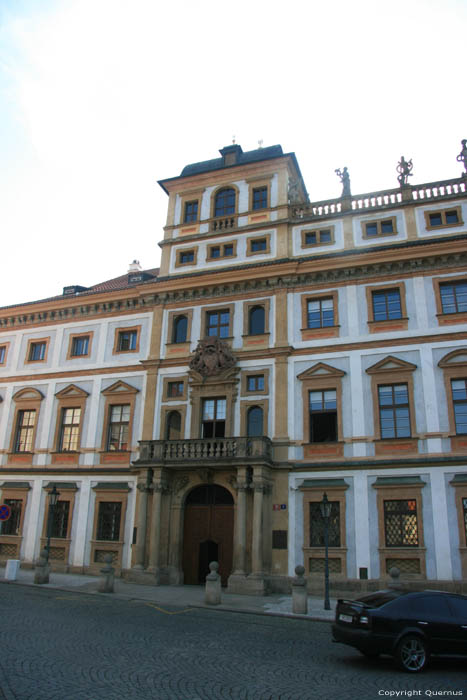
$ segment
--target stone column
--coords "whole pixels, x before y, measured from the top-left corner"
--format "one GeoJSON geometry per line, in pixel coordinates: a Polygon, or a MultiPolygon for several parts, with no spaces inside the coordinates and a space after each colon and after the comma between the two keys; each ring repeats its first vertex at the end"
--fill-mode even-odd
{"type": "Polygon", "coordinates": [[[244,576],[246,573],[246,505],[247,491],[249,487],[247,481],[238,481],[236,486],[237,490],[237,503],[235,524],[234,537],[234,552],[233,575],[244,576]]]}
{"type": "Polygon", "coordinates": [[[150,540],[149,551],[149,559],[148,570],[156,575],[156,583],[160,582],[158,580],[160,555],[161,529],[161,519],[162,497],[164,486],[162,483],[155,483],[153,489],[153,496],[150,540]]]}
{"type": "Polygon", "coordinates": [[[133,568],[137,570],[143,570],[145,563],[146,541],[147,515],[148,496],[150,489],[146,483],[139,482],[137,486],[140,493],[139,500],[137,527],[137,535],[135,551],[135,562],[133,568]]]}
{"type": "Polygon", "coordinates": [[[252,545],[252,575],[262,577],[263,575],[263,500],[265,487],[262,482],[254,482],[253,524],[252,545]]]}

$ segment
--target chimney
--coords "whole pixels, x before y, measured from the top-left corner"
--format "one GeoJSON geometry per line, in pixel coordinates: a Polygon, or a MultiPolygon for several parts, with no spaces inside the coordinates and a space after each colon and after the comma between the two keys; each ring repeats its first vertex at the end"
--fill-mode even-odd
{"type": "Polygon", "coordinates": [[[128,273],[143,271],[139,261],[135,259],[132,263],[131,262],[128,269],[128,273]]]}

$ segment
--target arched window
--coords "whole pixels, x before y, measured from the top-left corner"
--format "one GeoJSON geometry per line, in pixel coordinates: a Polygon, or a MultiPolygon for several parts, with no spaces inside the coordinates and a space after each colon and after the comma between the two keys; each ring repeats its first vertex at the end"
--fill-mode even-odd
{"type": "Polygon", "coordinates": [[[186,316],[179,316],[174,319],[173,328],[173,334],[172,343],[181,343],[186,341],[187,337],[187,331],[188,321],[186,316]]]}
{"type": "Polygon", "coordinates": [[[259,406],[254,406],[249,408],[247,414],[247,436],[249,437],[262,436],[264,432],[263,429],[263,409],[259,406]]]}
{"type": "Polygon", "coordinates": [[[166,440],[172,440],[181,439],[181,414],[177,411],[172,411],[167,415],[166,436],[166,440]]]}
{"type": "Polygon", "coordinates": [[[214,212],[214,216],[217,217],[227,216],[235,213],[235,190],[232,188],[226,188],[221,190],[216,194],[215,201],[214,212]]]}
{"type": "Polygon", "coordinates": [[[265,310],[263,306],[255,306],[250,309],[249,314],[249,320],[248,329],[249,335],[255,335],[264,334],[265,330],[265,310]]]}

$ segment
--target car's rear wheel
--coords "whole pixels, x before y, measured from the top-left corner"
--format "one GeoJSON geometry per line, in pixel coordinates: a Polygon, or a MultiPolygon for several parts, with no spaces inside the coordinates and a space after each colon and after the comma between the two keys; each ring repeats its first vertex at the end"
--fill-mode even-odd
{"type": "Polygon", "coordinates": [[[399,667],[408,672],[420,672],[426,667],[429,657],[429,652],[426,644],[422,638],[416,635],[406,635],[399,643],[396,649],[395,657],[399,667]]]}

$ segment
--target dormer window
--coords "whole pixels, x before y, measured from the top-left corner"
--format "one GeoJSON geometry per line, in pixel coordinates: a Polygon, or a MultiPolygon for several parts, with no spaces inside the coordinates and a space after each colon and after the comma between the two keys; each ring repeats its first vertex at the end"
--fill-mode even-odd
{"type": "Polygon", "coordinates": [[[235,213],[235,198],[236,194],[234,188],[224,188],[217,193],[215,198],[214,213],[214,217],[219,217],[228,216],[235,213]]]}

